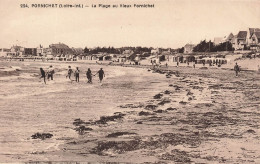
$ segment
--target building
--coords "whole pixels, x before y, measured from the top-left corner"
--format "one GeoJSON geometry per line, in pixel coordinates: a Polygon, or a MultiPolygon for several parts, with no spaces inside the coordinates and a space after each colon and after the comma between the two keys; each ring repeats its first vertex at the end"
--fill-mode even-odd
{"type": "MultiPolygon", "coordinates": [[[[259,32],[260,32],[260,29],[258,28],[248,28],[247,33],[248,33],[247,38],[247,44],[249,48],[250,46],[250,49],[255,49],[255,40],[254,41],[252,37],[254,34],[254,33],[259,32]]],[[[255,39],[256,36],[253,38],[255,39]]]]}
{"type": "Polygon", "coordinates": [[[20,46],[19,46],[15,45],[17,46],[12,46],[11,48],[11,52],[9,56],[12,55],[14,56],[12,57],[16,56],[20,56],[24,55],[24,48],[20,46]]]}
{"type": "Polygon", "coordinates": [[[157,55],[162,53],[163,49],[162,51],[162,48],[155,48],[157,49],[152,49],[151,52],[151,54],[157,54],[157,55]]]}
{"type": "Polygon", "coordinates": [[[246,48],[247,44],[247,33],[248,35],[247,31],[239,31],[239,32],[235,38],[234,36],[233,44],[233,48],[236,50],[242,50],[246,48]]]}
{"type": "Polygon", "coordinates": [[[51,50],[51,52],[52,56],[57,57],[65,57],[66,55],[73,54],[73,52],[71,48],[68,48],[70,47],[62,43],[57,43],[59,44],[53,44],[49,45],[49,47],[51,50]]]}
{"type": "Polygon", "coordinates": [[[184,53],[192,53],[193,52],[193,48],[196,46],[193,44],[186,44],[184,47],[184,53]]]}
{"type": "Polygon", "coordinates": [[[11,53],[11,49],[3,48],[1,48],[0,51],[0,57],[6,57],[10,55],[12,55],[10,56],[16,55],[11,53]]]}
{"type": "Polygon", "coordinates": [[[37,52],[37,56],[44,56],[44,49],[42,45],[38,45],[40,46],[36,48],[38,49],[36,50],[37,52]]]}
{"type": "Polygon", "coordinates": [[[24,48],[23,55],[26,56],[37,56],[37,48],[24,48]]]}
{"type": "Polygon", "coordinates": [[[232,42],[232,41],[234,37],[233,33],[230,33],[226,38],[225,36],[223,42],[232,42]]]}
{"type": "Polygon", "coordinates": [[[251,41],[250,45],[251,49],[253,49],[259,51],[260,51],[260,32],[254,32],[252,36],[251,37],[251,41]]]}

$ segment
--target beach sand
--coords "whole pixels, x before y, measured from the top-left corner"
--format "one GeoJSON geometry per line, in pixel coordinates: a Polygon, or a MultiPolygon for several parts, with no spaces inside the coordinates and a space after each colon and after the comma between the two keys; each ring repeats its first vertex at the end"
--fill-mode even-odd
{"type": "Polygon", "coordinates": [[[155,71],[144,68],[132,68],[116,66],[102,66],[105,71],[106,77],[102,85],[98,81],[96,76],[93,84],[87,84],[84,72],[89,66],[95,73],[101,66],[97,65],[89,65],[82,63],[52,63],[56,71],[54,82],[47,82],[46,86],[39,78],[39,67],[47,68],[51,63],[15,62],[13,63],[1,63],[6,68],[13,66],[20,66],[19,71],[10,76],[5,74],[0,77],[1,85],[0,105],[1,111],[0,162],[56,161],[119,162],[142,163],[148,162],[155,163],[170,163],[174,162],[187,163],[260,163],[260,133],[259,128],[260,110],[260,75],[255,71],[242,71],[237,78],[233,70],[214,68],[209,69],[185,67],[179,68],[174,67],[166,68],[155,71]],[[65,79],[67,65],[79,66],[82,72],[80,84],[65,79]],[[53,134],[53,137],[42,140],[30,137],[37,132],[53,134]]]}

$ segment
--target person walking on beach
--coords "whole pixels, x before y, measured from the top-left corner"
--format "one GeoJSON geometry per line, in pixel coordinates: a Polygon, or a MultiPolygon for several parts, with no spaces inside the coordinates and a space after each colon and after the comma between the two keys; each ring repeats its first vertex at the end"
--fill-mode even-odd
{"type": "Polygon", "coordinates": [[[76,67],[75,74],[76,82],[79,82],[79,73],[80,71],[78,67],[76,67]]]}
{"type": "Polygon", "coordinates": [[[90,68],[88,68],[88,72],[87,70],[86,74],[88,80],[88,83],[92,83],[92,74],[90,68]]]}
{"type": "Polygon", "coordinates": [[[73,72],[73,69],[72,71],[71,66],[68,66],[68,73],[66,77],[67,78],[68,77],[71,81],[71,76],[73,72]]]}
{"type": "Polygon", "coordinates": [[[240,69],[237,63],[236,63],[234,67],[234,70],[236,74],[236,78],[238,76],[238,72],[240,72],[240,69]]]}
{"type": "Polygon", "coordinates": [[[47,78],[49,81],[50,77],[52,81],[53,79],[54,69],[52,67],[52,65],[51,65],[48,70],[47,73],[47,78]]]}
{"type": "Polygon", "coordinates": [[[43,78],[44,80],[45,85],[46,83],[46,75],[44,70],[42,69],[44,68],[40,68],[41,75],[40,79],[43,78]]]}
{"type": "Polygon", "coordinates": [[[100,69],[94,76],[97,74],[99,74],[99,78],[100,82],[101,83],[103,79],[104,76],[105,78],[105,74],[102,68],[100,68],[100,69]]]}

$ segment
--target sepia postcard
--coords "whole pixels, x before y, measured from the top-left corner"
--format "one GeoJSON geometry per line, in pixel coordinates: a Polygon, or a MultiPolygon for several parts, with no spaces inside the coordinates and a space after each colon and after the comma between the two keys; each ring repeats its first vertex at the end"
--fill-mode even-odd
{"type": "Polygon", "coordinates": [[[0,130],[0,163],[127,163],[145,164],[150,163],[162,164],[177,163],[260,163],[260,0],[254,0],[0,0],[0,7],[0,130]]]}

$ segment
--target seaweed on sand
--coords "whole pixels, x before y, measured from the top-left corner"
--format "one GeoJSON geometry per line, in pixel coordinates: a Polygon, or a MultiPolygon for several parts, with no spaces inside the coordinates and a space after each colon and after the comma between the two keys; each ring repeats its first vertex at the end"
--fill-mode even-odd
{"type": "Polygon", "coordinates": [[[172,102],[168,99],[166,99],[162,100],[162,101],[157,104],[159,105],[163,105],[167,103],[168,103],[172,102]]]}
{"type": "Polygon", "coordinates": [[[140,146],[141,140],[132,140],[128,141],[104,141],[98,142],[97,146],[91,151],[93,154],[104,155],[104,151],[106,151],[110,149],[119,154],[120,154],[124,153],[128,151],[132,151],[140,149],[140,146]]]}
{"type": "Polygon", "coordinates": [[[169,111],[178,110],[175,108],[170,107],[165,110],[169,111]]]}
{"type": "Polygon", "coordinates": [[[145,108],[145,109],[150,110],[154,110],[159,106],[155,105],[147,105],[145,108]]]}
{"type": "Polygon", "coordinates": [[[78,126],[80,127],[77,127],[73,130],[75,130],[81,135],[82,135],[86,132],[84,131],[92,131],[93,129],[88,127],[82,126],[78,126]]]}
{"type": "Polygon", "coordinates": [[[171,94],[172,92],[168,90],[166,90],[165,89],[164,94],[171,94]]]}
{"type": "Polygon", "coordinates": [[[157,113],[161,113],[166,112],[160,109],[153,112],[157,113]]]}
{"type": "Polygon", "coordinates": [[[158,93],[160,94],[156,94],[154,97],[154,99],[161,99],[163,95],[164,94],[158,93]]]}
{"type": "Polygon", "coordinates": [[[175,146],[181,144],[185,144],[193,146],[197,146],[202,143],[201,142],[199,135],[197,135],[193,133],[189,133],[185,135],[181,134],[165,133],[164,134],[151,136],[147,139],[143,140],[139,138],[133,139],[135,140],[123,141],[102,141],[98,142],[96,147],[92,149],[92,153],[100,155],[104,155],[106,151],[111,150],[115,153],[121,154],[126,152],[129,151],[133,151],[141,149],[148,149],[153,150],[159,148],[165,148],[171,145],[175,146]]]}
{"type": "Polygon", "coordinates": [[[115,114],[111,116],[101,116],[99,120],[95,121],[96,124],[105,124],[110,121],[114,121],[118,119],[122,119],[125,114],[120,113],[116,113],[118,114],[115,114]]]}
{"type": "Polygon", "coordinates": [[[90,122],[86,122],[82,120],[79,118],[77,119],[75,119],[73,123],[73,125],[78,126],[80,126],[84,124],[87,125],[85,124],[90,124],[90,122]]]}
{"type": "Polygon", "coordinates": [[[222,113],[216,112],[196,113],[198,112],[189,112],[186,118],[184,119],[180,119],[179,122],[186,124],[192,125],[200,129],[204,129],[209,127],[213,127],[231,125],[235,125],[237,124],[239,120],[234,118],[228,117],[222,113]]]}
{"type": "Polygon", "coordinates": [[[148,112],[141,111],[141,113],[140,111],[138,115],[141,116],[145,116],[152,115],[152,113],[148,112]]]}
{"type": "Polygon", "coordinates": [[[144,106],[141,104],[136,105],[134,104],[124,104],[126,105],[121,105],[118,107],[123,108],[141,108],[144,106]]]}
{"type": "Polygon", "coordinates": [[[174,149],[170,152],[172,153],[166,153],[161,155],[160,158],[161,159],[166,160],[170,160],[176,162],[186,163],[190,163],[191,162],[190,155],[185,151],[181,151],[177,149],[174,149]]]}
{"type": "Polygon", "coordinates": [[[114,133],[108,134],[106,137],[110,138],[115,137],[126,135],[132,135],[137,133],[123,132],[116,132],[114,133]]]}
{"type": "Polygon", "coordinates": [[[33,139],[40,139],[45,140],[46,138],[50,138],[54,135],[53,134],[47,133],[38,133],[38,132],[31,136],[32,138],[33,139]]]}
{"type": "Polygon", "coordinates": [[[180,101],[179,104],[187,105],[186,104],[188,103],[184,101],[180,101]]]}

